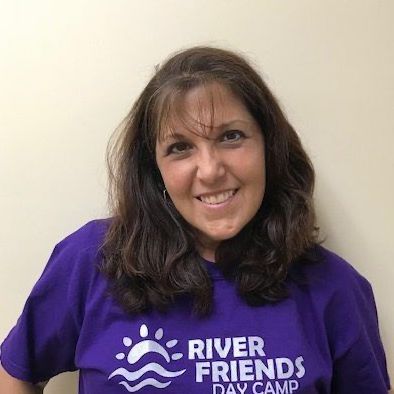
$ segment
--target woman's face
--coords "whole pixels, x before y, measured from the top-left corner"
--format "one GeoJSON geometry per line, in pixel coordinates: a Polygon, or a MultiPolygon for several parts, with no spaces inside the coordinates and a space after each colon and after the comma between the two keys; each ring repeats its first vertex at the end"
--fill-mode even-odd
{"type": "Polygon", "coordinates": [[[198,242],[197,248],[202,256],[208,260],[214,261],[215,249],[221,241],[231,238],[238,234],[257,212],[262,202],[265,189],[265,169],[264,142],[261,129],[241,101],[225,86],[215,83],[208,86],[194,88],[183,95],[181,113],[186,114],[187,123],[174,116],[158,140],[156,146],[156,160],[168,194],[176,208],[183,217],[196,231],[198,242]]]}

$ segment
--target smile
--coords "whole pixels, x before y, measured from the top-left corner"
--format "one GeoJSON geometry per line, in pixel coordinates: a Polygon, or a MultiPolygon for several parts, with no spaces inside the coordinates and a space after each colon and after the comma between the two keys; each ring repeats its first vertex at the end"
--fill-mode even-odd
{"type": "Polygon", "coordinates": [[[220,204],[228,200],[235,195],[235,193],[239,190],[237,189],[232,189],[234,190],[230,190],[223,192],[219,193],[210,195],[207,195],[196,197],[205,204],[214,205],[220,204]]]}

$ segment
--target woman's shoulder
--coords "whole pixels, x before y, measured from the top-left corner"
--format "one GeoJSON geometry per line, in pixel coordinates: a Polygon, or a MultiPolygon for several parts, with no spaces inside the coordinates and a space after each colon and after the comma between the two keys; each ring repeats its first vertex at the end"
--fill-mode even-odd
{"type": "Polygon", "coordinates": [[[379,341],[375,334],[378,330],[376,319],[376,306],[372,287],[368,280],[361,274],[345,259],[325,247],[317,246],[314,252],[315,257],[314,262],[306,262],[300,261],[293,267],[290,284],[291,299],[298,304],[301,310],[309,309],[313,314],[315,322],[320,321],[323,325],[333,354],[337,357],[342,356],[357,340],[364,330],[374,336],[374,340],[377,344],[379,341]]]}
{"type": "Polygon", "coordinates": [[[307,262],[302,259],[293,265],[290,270],[289,276],[294,284],[299,288],[315,294],[321,294],[329,297],[335,295],[341,294],[343,295],[356,292],[362,292],[371,295],[372,291],[370,283],[352,264],[342,257],[334,252],[320,245],[316,245],[312,253],[312,259],[308,259],[307,262]]]}
{"type": "Polygon", "coordinates": [[[56,277],[70,278],[92,276],[97,276],[97,268],[102,260],[101,247],[111,219],[97,219],[88,222],[59,241],[54,247],[40,279],[41,281],[46,278],[51,278],[51,280],[56,277]]]}
{"type": "Polygon", "coordinates": [[[75,351],[86,314],[88,301],[96,300],[102,303],[106,283],[96,268],[100,261],[98,253],[110,221],[106,219],[90,221],[64,238],[55,246],[43,271],[27,299],[22,313],[16,325],[2,345],[1,350],[1,361],[3,365],[11,375],[23,380],[34,382],[44,381],[61,372],[74,370],[78,367],[74,363],[75,351]],[[53,346],[64,343],[68,346],[53,346]],[[30,338],[34,338],[34,347],[30,338]]]}
{"type": "Polygon", "coordinates": [[[112,219],[110,217],[105,219],[98,219],[92,220],[88,222],[62,239],[56,246],[56,247],[73,249],[81,251],[87,251],[92,250],[99,249],[103,242],[104,238],[112,219]]]}

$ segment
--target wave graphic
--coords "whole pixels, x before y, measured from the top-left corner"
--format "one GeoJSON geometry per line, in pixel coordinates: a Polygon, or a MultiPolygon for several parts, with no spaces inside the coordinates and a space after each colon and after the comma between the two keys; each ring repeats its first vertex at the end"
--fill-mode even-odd
{"type": "Polygon", "coordinates": [[[119,368],[113,372],[111,374],[108,378],[108,380],[116,376],[122,376],[129,381],[135,381],[147,372],[153,371],[162,377],[171,378],[179,376],[183,374],[186,370],[186,369],[178,371],[169,371],[167,370],[159,364],[155,363],[149,363],[139,370],[134,372],[131,372],[124,368],[119,368]]]}
{"type": "MultiPolygon", "coordinates": [[[[124,367],[118,368],[109,375],[108,380],[112,379],[119,376],[124,379],[116,379],[113,383],[117,382],[120,385],[124,386],[128,392],[135,392],[147,386],[151,386],[163,389],[169,386],[173,379],[183,374],[187,369],[173,371],[167,370],[165,366],[161,365],[162,361],[146,363],[150,361],[148,358],[142,367],[136,370],[130,371],[124,367]],[[151,375],[153,373],[159,376],[151,377],[147,378],[146,374],[151,375]]],[[[171,349],[175,347],[178,343],[177,339],[168,340],[165,344],[165,348],[160,342],[163,338],[164,332],[163,328],[158,328],[154,335],[155,340],[147,339],[149,332],[147,325],[142,324],[140,328],[140,333],[141,341],[135,344],[131,338],[127,336],[123,336],[123,343],[126,348],[129,348],[127,352],[116,353],[115,358],[118,360],[124,360],[127,356],[127,361],[129,365],[134,365],[150,353],[155,353],[159,355],[166,361],[167,365],[174,361],[181,359],[184,355],[181,353],[169,353],[166,348],[171,349]]]]}
{"type": "Polygon", "coordinates": [[[157,388],[166,388],[172,382],[170,381],[166,383],[162,383],[152,378],[147,378],[149,379],[144,380],[136,385],[135,386],[131,386],[126,382],[120,382],[119,384],[124,386],[129,392],[135,392],[146,386],[153,386],[157,388]]]}
{"type": "Polygon", "coordinates": [[[144,340],[133,347],[130,351],[127,359],[130,364],[134,364],[142,358],[146,354],[150,352],[158,353],[158,354],[162,355],[165,360],[169,363],[170,362],[170,358],[168,353],[163,346],[156,342],[151,340],[144,340]]]}

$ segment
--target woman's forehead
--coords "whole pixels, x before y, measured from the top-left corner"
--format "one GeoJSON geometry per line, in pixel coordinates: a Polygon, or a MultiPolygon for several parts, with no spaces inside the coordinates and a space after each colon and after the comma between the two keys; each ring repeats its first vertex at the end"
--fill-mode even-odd
{"type": "Polygon", "coordinates": [[[253,122],[253,118],[240,99],[226,86],[216,83],[212,83],[208,85],[201,85],[175,95],[170,95],[162,104],[163,110],[158,123],[157,138],[160,141],[170,138],[181,131],[192,132],[190,133],[206,136],[213,130],[228,127],[231,125],[253,122]]]}

